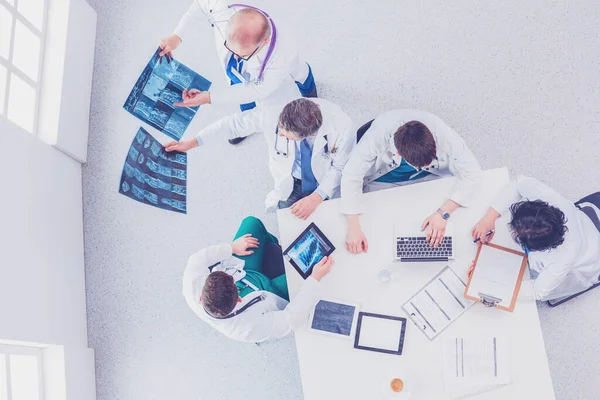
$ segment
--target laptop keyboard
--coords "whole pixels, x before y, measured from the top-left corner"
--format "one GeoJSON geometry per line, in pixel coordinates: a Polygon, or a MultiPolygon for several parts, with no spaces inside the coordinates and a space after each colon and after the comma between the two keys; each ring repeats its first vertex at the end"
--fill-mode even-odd
{"type": "Polygon", "coordinates": [[[397,258],[401,259],[401,261],[446,261],[451,258],[453,253],[452,244],[452,237],[444,237],[438,247],[431,247],[427,241],[426,243],[426,237],[397,237],[397,258]]]}

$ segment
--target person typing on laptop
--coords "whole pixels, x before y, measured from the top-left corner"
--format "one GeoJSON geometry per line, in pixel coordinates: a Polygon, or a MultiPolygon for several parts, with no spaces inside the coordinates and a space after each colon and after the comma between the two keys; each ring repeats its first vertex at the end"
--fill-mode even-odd
{"type": "Polygon", "coordinates": [[[320,298],[320,281],[331,269],[334,263],[332,257],[325,257],[313,267],[313,271],[290,303],[282,254],[278,241],[257,218],[247,217],[242,223],[232,243],[211,246],[199,251],[190,257],[183,276],[183,294],[188,305],[198,317],[229,338],[246,342],[258,342],[283,337],[306,322],[310,312],[320,298]]]}
{"type": "Polygon", "coordinates": [[[421,180],[457,175],[459,179],[446,201],[423,222],[421,230],[427,229],[426,240],[432,246],[437,246],[443,242],[447,221],[454,210],[462,206],[467,206],[480,181],[482,172],[479,163],[462,138],[438,117],[426,111],[405,109],[386,112],[361,127],[357,133],[358,144],[351,154],[342,174],[341,189],[341,212],[347,215],[348,220],[347,249],[353,253],[360,253],[368,250],[368,241],[361,228],[359,218],[364,211],[362,195],[364,190],[370,191],[408,184],[421,180]]]}

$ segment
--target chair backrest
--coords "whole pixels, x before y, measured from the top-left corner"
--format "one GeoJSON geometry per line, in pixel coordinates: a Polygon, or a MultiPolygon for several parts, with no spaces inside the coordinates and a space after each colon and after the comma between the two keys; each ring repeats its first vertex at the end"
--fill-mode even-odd
{"type": "Polygon", "coordinates": [[[600,191],[583,198],[574,204],[590,218],[598,230],[600,232],[600,191]]]}
{"type": "Polygon", "coordinates": [[[371,126],[374,120],[374,119],[366,123],[357,130],[357,144],[360,140],[371,126]]]}

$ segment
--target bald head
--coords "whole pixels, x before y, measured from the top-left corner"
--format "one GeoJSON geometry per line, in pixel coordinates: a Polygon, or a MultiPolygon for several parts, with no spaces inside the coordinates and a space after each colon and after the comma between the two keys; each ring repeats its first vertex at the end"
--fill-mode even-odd
{"type": "Polygon", "coordinates": [[[248,8],[243,8],[234,14],[229,21],[228,36],[228,45],[233,45],[240,48],[247,49],[251,48],[253,50],[270,37],[271,31],[271,27],[267,18],[261,12],[248,8]]]}

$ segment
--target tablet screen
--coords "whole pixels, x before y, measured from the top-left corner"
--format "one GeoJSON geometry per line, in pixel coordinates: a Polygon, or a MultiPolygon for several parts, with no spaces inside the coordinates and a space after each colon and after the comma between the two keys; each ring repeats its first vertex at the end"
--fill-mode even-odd
{"type": "Polygon", "coordinates": [[[405,318],[366,313],[360,313],[355,343],[355,348],[394,354],[401,354],[403,345],[406,320],[405,318]]]}
{"type": "Polygon", "coordinates": [[[335,248],[314,223],[311,223],[309,226],[284,253],[286,257],[302,275],[305,279],[310,273],[311,268],[316,264],[324,257],[330,255],[335,248]]]}
{"type": "Polygon", "coordinates": [[[358,308],[354,305],[324,300],[320,300],[315,307],[311,320],[310,329],[314,331],[320,331],[343,336],[350,337],[355,319],[355,315],[358,308]]]}

